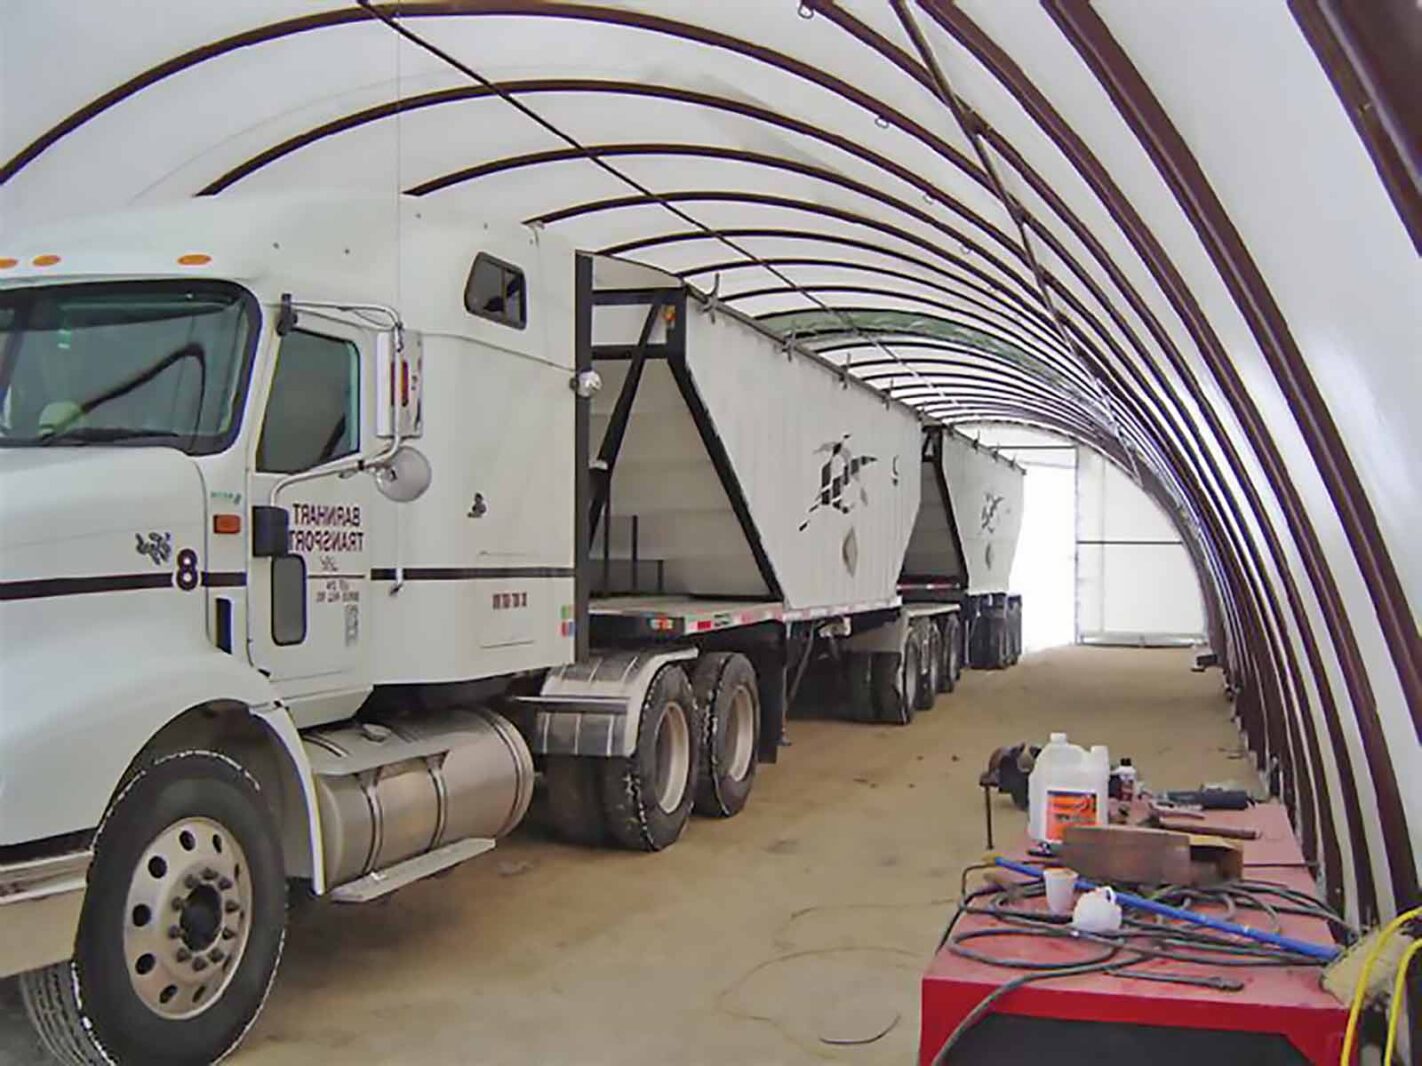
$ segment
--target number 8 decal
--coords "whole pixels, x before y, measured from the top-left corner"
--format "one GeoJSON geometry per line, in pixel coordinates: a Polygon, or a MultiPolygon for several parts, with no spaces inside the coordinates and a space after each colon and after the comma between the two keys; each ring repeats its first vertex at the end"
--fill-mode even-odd
{"type": "Polygon", "coordinates": [[[191,547],[180,551],[177,555],[176,583],[178,588],[183,591],[192,591],[199,585],[199,575],[197,567],[198,559],[197,554],[191,547]]]}

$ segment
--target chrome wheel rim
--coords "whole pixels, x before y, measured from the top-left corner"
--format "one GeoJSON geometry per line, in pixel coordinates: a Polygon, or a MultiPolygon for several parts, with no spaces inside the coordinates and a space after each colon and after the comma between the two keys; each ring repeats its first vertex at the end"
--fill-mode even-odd
{"type": "Polygon", "coordinates": [[[680,806],[685,795],[690,764],[690,730],[684,708],[678,702],[669,702],[659,724],[655,745],[656,763],[656,798],[659,808],[666,813],[674,813],[680,806]]]}
{"type": "Polygon", "coordinates": [[[731,780],[740,781],[748,774],[752,761],[755,743],[755,719],[752,695],[747,687],[741,686],[734,691],[728,714],[726,736],[726,773],[731,780]]]}
{"type": "Polygon", "coordinates": [[[252,885],[246,857],[238,841],[224,825],[206,818],[192,817],[177,821],[156,835],[143,851],[131,877],[124,918],[123,944],[125,965],[135,994],[152,1012],[168,1020],[183,1020],[200,1014],[220,999],[239,967],[250,933],[252,885]]]}

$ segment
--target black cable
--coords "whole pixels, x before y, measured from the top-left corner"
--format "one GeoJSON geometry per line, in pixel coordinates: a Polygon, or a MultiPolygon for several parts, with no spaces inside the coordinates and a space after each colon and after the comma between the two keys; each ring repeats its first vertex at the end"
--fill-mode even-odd
{"type": "MultiPolygon", "coordinates": [[[[1100,973],[1130,978],[1130,967],[1156,960],[1216,968],[1323,966],[1322,960],[1270,945],[1248,942],[1206,929],[1126,915],[1121,932],[1109,934],[1088,933],[1071,927],[1069,917],[1016,906],[1019,901],[1039,897],[1046,891],[1042,881],[1006,885],[992,884],[967,892],[968,875],[991,865],[983,863],[963,869],[960,900],[938,946],[971,961],[1010,970],[1028,971],[1001,984],[964,1017],[932,1058],[934,1066],[944,1064],[953,1048],[1002,998],[1031,982],[1100,973]],[[1098,954],[1081,962],[1042,962],[993,956],[965,942],[1011,936],[1065,939],[1102,946],[1098,954]],[[1004,927],[971,930],[955,935],[955,928],[963,914],[984,915],[1002,923],[1004,927]]],[[[1304,893],[1276,883],[1239,880],[1204,889],[1192,886],[1170,885],[1160,887],[1150,898],[1188,905],[1195,901],[1225,906],[1231,915],[1240,909],[1265,913],[1278,930],[1282,913],[1323,919],[1348,934],[1353,930],[1339,915],[1304,893]]],[[[1220,990],[1238,990],[1232,979],[1221,979],[1220,990]]],[[[1169,979],[1168,975],[1147,974],[1148,979],[1169,979]]]]}

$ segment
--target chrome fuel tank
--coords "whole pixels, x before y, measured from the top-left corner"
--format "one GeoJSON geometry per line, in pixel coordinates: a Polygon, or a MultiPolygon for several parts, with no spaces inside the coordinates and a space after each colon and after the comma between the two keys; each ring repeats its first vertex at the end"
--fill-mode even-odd
{"type": "Polygon", "coordinates": [[[525,740],[507,720],[491,711],[453,711],[390,722],[368,722],[306,733],[303,740],[315,775],[328,884],[337,885],[465,838],[496,838],[509,832],[524,816],[532,795],[535,772],[525,740]]]}

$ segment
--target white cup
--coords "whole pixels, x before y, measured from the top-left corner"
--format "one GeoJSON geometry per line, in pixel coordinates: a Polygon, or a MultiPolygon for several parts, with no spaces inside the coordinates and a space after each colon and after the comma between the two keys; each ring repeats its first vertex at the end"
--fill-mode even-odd
{"type": "Polygon", "coordinates": [[[1078,875],[1074,870],[1060,867],[1053,867],[1043,870],[1048,908],[1054,916],[1072,914],[1074,902],[1075,885],[1078,875]]]}
{"type": "Polygon", "coordinates": [[[1122,922],[1122,911],[1111,886],[1097,888],[1087,893],[1077,900],[1072,923],[1075,928],[1084,932],[1097,933],[1113,933],[1120,930],[1122,922]]]}

